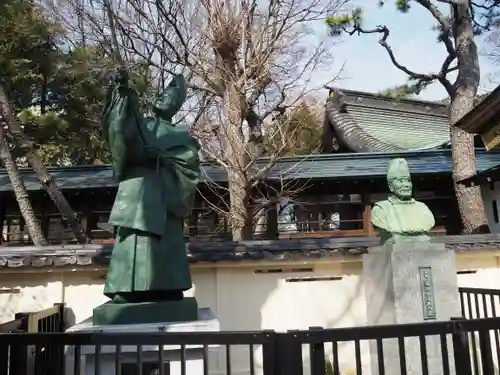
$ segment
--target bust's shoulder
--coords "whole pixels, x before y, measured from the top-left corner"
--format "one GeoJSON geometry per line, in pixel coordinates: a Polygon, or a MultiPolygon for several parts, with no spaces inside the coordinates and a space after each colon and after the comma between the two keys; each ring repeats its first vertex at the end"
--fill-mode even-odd
{"type": "Polygon", "coordinates": [[[429,207],[423,202],[415,200],[415,206],[419,208],[420,209],[425,209],[430,211],[429,207]]]}
{"type": "Polygon", "coordinates": [[[373,226],[380,229],[385,230],[387,229],[387,218],[388,216],[387,211],[386,204],[391,202],[385,201],[378,201],[380,202],[375,202],[373,206],[371,211],[370,220],[373,226]]]}
{"type": "Polygon", "coordinates": [[[392,203],[388,200],[381,200],[383,201],[378,201],[374,203],[372,209],[372,213],[375,209],[376,212],[378,210],[383,211],[389,209],[392,205],[392,203]]]}

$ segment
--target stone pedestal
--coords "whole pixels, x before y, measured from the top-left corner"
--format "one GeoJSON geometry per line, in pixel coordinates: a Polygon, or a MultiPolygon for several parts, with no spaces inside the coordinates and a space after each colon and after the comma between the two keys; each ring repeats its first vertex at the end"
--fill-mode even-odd
{"type": "MultiPolygon", "coordinates": [[[[175,332],[215,332],[220,330],[219,322],[209,308],[200,308],[198,312],[198,320],[189,322],[136,324],[97,326],[92,324],[92,318],[70,328],[65,332],[93,333],[97,332],[122,333],[175,332]]],[[[66,349],[66,368],[65,375],[95,375],[95,346],[82,346],[80,353],[80,372],[76,374],[74,370],[74,358],[75,354],[73,346],[66,349]]],[[[193,345],[187,345],[184,354],[186,370],[186,374],[203,375],[204,347],[193,345]]],[[[164,345],[164,373],[170,375],[181,375],[181,353],[180,346],[164,345]]],[[[123,345],[120,350],[121,375],[138,374],[137,361],[137,346],[123,345]]],[[[144,345],[142,349],[143,375],[158,375],[159,361],[158,346],[144,345]]],[[[100,352],[100,375],[116,375],[116,346],[102,345],[100,352]]],[[[215,350],[211,345],[208,350],[215,350]]]]}
{"type": "MultiPolygon", "coordinates": [[[[371,248],[368,254],[363,255],[363,273],[366,297],[368,325],[388,325],[441,320],[448,320],[452,317],[460,317],[460,308],[456,272],[455,255],[454,251],[446,249],[444,244],[416,240],[410,241],[406,240],[399,243],[387,243],[383,246],[371,248]]],[[[430,336],[426,338],[429,375],[443,375],[440,338],[436,336],[430,336]]],[[[422,374],[419,338],[406,338],[405,343],[407,374],[422,374]]],[[[399,350],[397,340],[385,339],[383,344],[386,375],[400,374],[399,350]]],[[[373,340],[370,344],[372,375],[378,375],[378,368],[376,344],[373,340]]],[[[448,349],[451,374],[455,373],[453,361],[451,338],[448,338],[448,349]]]]}
{"type": "Polygon", "coordinates": [[[161,322],[171,322],[194,321],[198,320],[198,305],[195,297],[186,297],[178,301],[163,301],[135,303],[116,303],[110,301],[94,309],[93,314],[93,324],[98,326],[109,325],[146,324],[161,322]]]}

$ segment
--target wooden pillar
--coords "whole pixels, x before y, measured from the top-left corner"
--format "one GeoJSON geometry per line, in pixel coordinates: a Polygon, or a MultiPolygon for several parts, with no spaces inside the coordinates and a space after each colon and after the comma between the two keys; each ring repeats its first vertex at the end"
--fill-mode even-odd
{"type": "Polygon", "coordinates": [[[80,192],[80,196],[81,208],[81,219],[81,223],[83,231],[84,231],[89,238],[91,241],[90,234],[89,221],[89,217],[91,212],[91,208],[90,207],[92,200],[88,195],[86,191],[87,190],[82,189],[80,192]]]}
{"type": "Polygon", "coordinates": [[[363,193],[362,196],[362,201],[364,206],[363,215],[363,227],[364,233],[368,236],[373,236],[374,234],[373,228],[371,222],[370,223],[371,211],[371,204],[368,193],[363,193]]]}
{"type": "Polygon", "coordinates": [[[48,196],[47,199],[43,199],[46,197],[42,197],[42,203],[40,204],[41,214],[42,215],[41,220],[41,225],[43,233],[48,242],[49,244],[51,240],[50,238],[49,240],[49,227],[50,223],[49,218],[48,196]]]}
{"type": "Polygon", "coordinates": [[[6,207],[7,203],[6,198],[6,194],[4,193],[2,193],[0,197],[0,226],[1,230],[0,239],[0,244],[3,244],[3,231],[6,214],[6,207]]]}
{"type": "Polygon", "coordinates": [[[278,214],[276,204],[271,207],[270,207],[266,213],[266,220],[265,239],[272,240],[277,239],[279,238],[278,223],[278,214]]]}

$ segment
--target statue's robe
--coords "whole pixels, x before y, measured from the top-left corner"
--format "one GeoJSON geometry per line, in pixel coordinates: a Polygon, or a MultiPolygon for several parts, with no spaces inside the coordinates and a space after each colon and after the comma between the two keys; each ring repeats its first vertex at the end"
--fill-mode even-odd
{"type": "Polygon", "coordinates": [[[413,235],[423,234],[428,232],[434,227],[435,223],[434,216],[428,207],[423,203],[412,199],[408,201],[402,201],[394,197],[389,197],[388,200],[377,202],[373,206],[371,214],[371,221],[373,226],[390,234],[413,235]]]}
{"type": "Polygon", "coordinates": [[[164,118],[142,119],[136,94],[131,90],[116,86],[109,91],[102,121],[104,136],[111,150],[114,177],[120,183],[109,221],[116,229],[115,242],[107,276],[104,294],[111,298],[118,295],[130,301],[138,296],[162,296],[164,292],[189,290],[192,286],[184,237],[184,218],[191,212],[199,178],[199,144],[187,131],[174,127],[171,122],[164,118]]]}

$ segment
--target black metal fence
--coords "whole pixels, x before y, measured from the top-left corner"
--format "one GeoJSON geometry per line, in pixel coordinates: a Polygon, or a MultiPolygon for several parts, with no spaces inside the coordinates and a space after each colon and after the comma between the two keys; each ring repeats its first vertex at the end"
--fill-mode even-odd
{"type": "Polygon", "coordinates": [[[19,333],[28,332],[32,333],[39,332],[64,332],[65,328],[65,305],[61,303],[57,303],[53,307],[36,312],[19,313],[15,314],[15,319],[4,323],[0,324],[0,333],[19,333]]]}
{"type": "MultiPolygon", "coordinates": [[[[310,373],[314,375],[374,374],[383,375],[401,374],[492,375],[497,373],[500,359],[499,345],[492,338],[500,328],[500,318],[469,320],[462,319],[443,322],[331,329],[312,328],[308,330],[290,331],[280,334],[274,331],[197,333],[35,333],[13,333],[0,335],[0,358],[12,358],[13,353],[25,352],[31,346],[37,355],[50,347],[65,351],[64,360],[56,356],[44,367],[35,368],[35,375],[67,374],[124,375],[169,375],[177,372],[182,375],[207,375],[214,372],[230,374],[299,375],[310,373]],[[470,344],[470,334],[477,336],[477,346],[473,348],[470,344]]],[[[2,365],[10,361],[0,360],[0,375],[25,375],[30,373],[26,368],[2,365]]]]}
{"type": "Polygon", "coordinates": [[[381,326],[328,329],[317,328],[279,333],[274,331],[197,333],[64,333],[64,305],[59,305],[37,313],[16,314],[16,320],[0,325],[0,375],[78,375],[83,374],[106,375],[168,375],[178,373],[182,375],[208,375],[212,373],[280,375],[360,375],[364,374],[393,375],[419,374],[488,375],[499,374],[500,352],[500,318],[496,315],[500,308],[500,291],[474,288],[459,288],[463,318],[442,322],[381,326]]]}
{"type": "Polygon", "coordinates": [[[468,319],[472,319],[494,317],[500,316],[500,290],[495,289],[473,288],[461,287],[459,290],[460,299],[462,316],[468,319]]]}
{"type": "MultiPolygon", "coordinates": [[[[500,317],[500,290],[495,289],[475,288],[461,287],[459,290],[461,309],[462,316],[467,319],[496,318],[500,317]]],[[[479,350],[481,337],[473,332],[469,332],[468,337],[471,353],[471,357],[473,374],[479,374],[480,364],[481,359],[478,354],[479,350]]],[[[495,329],[491,334],[497,360],[497,368],[495,374],[499,374],[498,364],[500,360],[499,350],[500,346],[500,329],[495,329]]]]}
{"type": "MultiPolygon", "coordinates": [[[[31,374],[40,375],[44,374],[63,375],[64,353],[64,347],[55,342],[53,343],[49,341],[44,345],[30,346],[32,345],[8,345],[7,341],[0,340],[0,375],[29,375],[31,374]]],[[[15,314],[15,320],[0,324],[0,337],[10,336],[11,334],[20,335],[29,334],[62,333],[65,329],[65,309],[64,304],[56,304],[52,307],[38,312],[22,313],[15,314]]]]}

